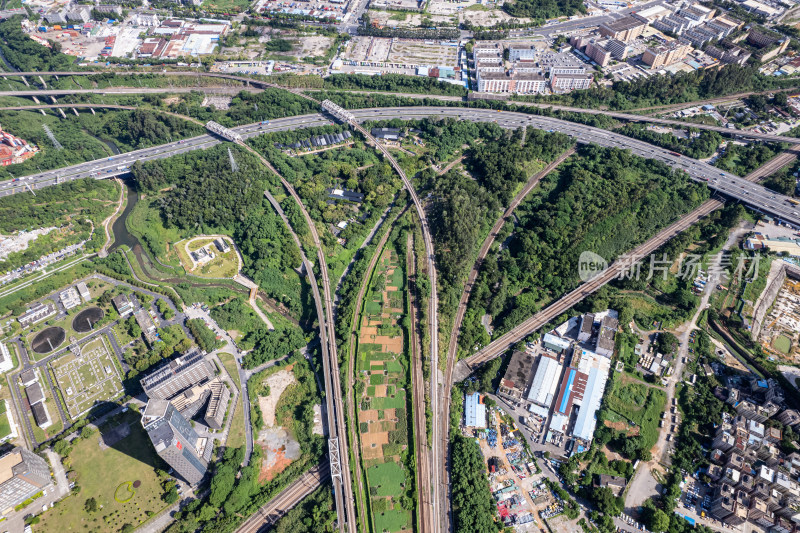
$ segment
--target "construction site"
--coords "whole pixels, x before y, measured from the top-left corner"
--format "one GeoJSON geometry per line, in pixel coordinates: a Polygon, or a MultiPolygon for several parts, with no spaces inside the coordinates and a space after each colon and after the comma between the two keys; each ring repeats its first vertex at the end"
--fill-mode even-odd
{"type": "Polygon", "coordinates": [[[782,261],[775,261],[780,264],[770,274],[770,278],[764,291],[761,304],[766,310],[764,318],[760,321],[754,324],[753,333],[765,350],[786,362],[797,363],[800,359],[800,351],[797,347],[800,340],[800,269],[782,261]]]}

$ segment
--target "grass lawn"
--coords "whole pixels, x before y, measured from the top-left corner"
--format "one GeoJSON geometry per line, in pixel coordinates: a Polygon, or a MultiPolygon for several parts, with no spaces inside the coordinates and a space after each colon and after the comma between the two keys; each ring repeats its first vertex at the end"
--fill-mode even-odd
{"type": "Polygon", "coordinates": [[[791,341],[787,336],[780,335],[774,339],[773,343],[773,347],[777,350],[783,353],[788,355],[791,350],[791,341]]]}
{"type": "Polygon", "coordinates": [[[0,402],[0,408],[3,412],[0,412],[0,438],[4,438],[11,433],[11,429],[10,424],[8,420],[8,414],[5,407],[5,402],[0,402]]]}
{"type": "Polygon", "coordinates": [[[224,237],[216,236],[194,237],[190,240],[176,243],[173,247],[179,258],[185,270],[195,276],[210,278],[232,278],[239,272],[240,261],[237,253],[230,238],[224,238],[231,246],[228,252],[222,253],[212,244],[215,239],[224,237]],[[192,270],[194,263],[188,254],[209,245],[210,252],[213,252],[215,257],[206,263],[198,265],[192,270]]]}
{"type": "Polygon", "coordinates": [[[148,512],[157,513],[166,505],[160,498],[162,490],[155,472],[158,458],[146,434],[141,426],[138,413],[130,412],[122,420],[130,426],[130,434],[109,448],[100,450],[97,433],[88,439],[78,441],[70,455],[72,467],[77,474],[76,484],[82,488],[78,494],[64,499],[53,509],[43,515],[38,531],[118,532],[126,522],[135,526],[148,519],[148,512]],[[131,499],[125,503],[118,503],[113,496],[121,483],[141,480],[141,485],[131,499]],[[84,502],[91,497],[95,498],[101,509],[92,515],[84,512],[84,502]]]}
{"type": "MultiPolygon", "coordinates": [[[[231,424],[226,445],[230,447],[239,447],[245,445],[245,424],[241,399],[239,395],[234,406],[232,413],[233,418],[231,424]]],[[[221,352],[218,355],[226,370],[231,376],[234,383],[238,390],[242,390],[241,389],[237,368],[232,354],[221,352]]]]}
{"type": "Polygon", "coordinates": [[[411,517],[410,512],[401,508],[399,509],[391,509],[384,511],[376,512],[374,517],[375,527],[376,531],[388,531],[393,532],[406,530],[410,530],[409,525],[411,517]]]}
{"type": "Polygon", "coordinates": [[[405,471],[401,465],[392,461],[374,466],[368,470],[368,476],[370,487],[377,487],[377,496],[394,496],[403,493],[403,485],[406,480],[406,475],[405,471]]]}
{"type": "Polygon", "coordinates": [[[207,0],[202,3],[203,8],[217,11],[228,12],[234,12],[238,13],[246,9],[251,4],[251,0],[207,0]]]}
{"type": "Polygon", "coordinates": [[[665,392],[659,389],[651,388],[643,384],[633,382],[623,383],[621,378],[617,377],[614,381],[611,391],[606,396],[606,404],[611,411],[615,413],[619,418],[623,418],[639,426],[639,434],[643,437],[645,444],[645,449],[649,449],[655,444],[658,434],[658,425],[661,414],[665,409],[666,396],[665,392]]]}

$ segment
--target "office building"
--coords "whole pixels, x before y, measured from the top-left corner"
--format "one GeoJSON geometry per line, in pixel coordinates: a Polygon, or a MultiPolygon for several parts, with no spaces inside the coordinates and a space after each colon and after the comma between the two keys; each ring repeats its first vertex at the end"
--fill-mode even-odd
{"type": "Polygon", "coordinates": [[[167,400],[192,387],[207,382],[214,378],[215,368],[213,364],[205,358],[203,353],[195,349],[189,352],[163,364],[151,372],[140,381],[142,387],[149,398],[167,400]]]}
{"type": "Polygon", "coordinates": [[[133,314],[135,319],[144,336],[147,343],[152,346],[157,338],[157,329],[150,316],[147,310],[141,308],[133,314]]]}
{"type": "Polygon", "coordinates": [[[226,410],[231,396],[228,386],[222,381],[217,380],[211,383],[210,390],[210,397],[208,406],[204,416],[204,420],[209,427],[217,430],[222,429],[226,410]]]}
{"type": "Polygon", "coordinates": [[[588,89],[591,85],[594,77],[590,74],[577,75],[567,74],[560,74],[552,77],[551,80],[551,89],[555,92],[564,92],[577,89],[579,90],[588,89]]]}
{"type": "Polygon", "coordinates": [[[631,16],[626,17],[613,21],[601,24],[598,29],[602,36],[620,40],[627,43],[633,41],[641,35],[646,25],[643,21],[631,16]]]}
{"type": "Polygon", "coordinates": [[[124,294],[120,294],[112,298],[112,302],[117,312],[121,318],[126,318],[133,313],[133,306],[128,296],[124,294]]]}
{"type": "Polygon", "coordinates": [[[142,416],[142,425],[147,433],[158,455],[184,479],[191,484],[195,484],[202,480],[207,470],[210,455],[212,446],[208,439],[200,438],[189,423],[169,401],[158,399],[151,399],[146,406],[142,416]]]}
{"type": "Polygon", "coordinates": [[[676,40],[664,45],[653,47],[648,47],[642,57],[642,61],[654,69],[657,69],[663,66],[667,66],[684,59],[691,49],[688,43],[684,43],[676,40]]]}
{"type": "Polygon", "coordinates": [[[539,50],[532,45],[528,44],[513,44],[508,47],[509,55],[509,61],[513,62],[526,59],[535,59],[539,52],[539,50]]]}
{"type": "Polygon", "coordinates": [[[524,72],[513,72],[509,74],[502,72],[497,72],[495,68],[488,71],[482,70],[477,71],[476,79],[478,87],[478,92],[532,94],[543,92],[546,87],[546,79],[540,74],[524,72]]]}
{"type": "Polygon", "coordinates": [[[16,447],[0,458],[0,510],[3,515],[13,512],[13,508],[42,490],[51,483],[50,470],[46,461],[34,453],[20,447],[16,447]]]}
{"type": "Polygon", "coordinates": [[[584,52],[589,58],[600,66],[603,67],[607,66],[611,59],[612,55],[610,51],[605,46],[606,41],[594,41],[587,44],[584,52]]]}

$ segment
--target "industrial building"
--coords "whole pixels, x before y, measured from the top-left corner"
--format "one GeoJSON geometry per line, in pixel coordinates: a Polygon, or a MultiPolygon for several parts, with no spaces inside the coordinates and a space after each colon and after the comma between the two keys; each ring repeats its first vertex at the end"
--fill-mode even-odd
{"type": "Polygon", "coordinates": [[[75,287],[69,287],[69,288],[59,293],[59,298],[66,311],[76,307],[81,304],[81,299],[79,293],[75,287]]]}
{"type": "Polygon", "coordinates": [[[13,512],[15,507],[39,492],[51,483],[50,469],[46,461],[34,453],[20,447],[17,447],[0,457],[0,511],[4,515],[13,512]]]}
{"type": "Polygon", "coordinates": [[[112,302],[117,312],[121,318],[126,318],[133,313],[133,306],[127,295],[121,294],[112,298],[112,302]]]}
{"type": "Polygon", "coordinates": [[[56,314],[57,310],[54,304],[48,301],[47,303],[36,303],[17,319],[23,328],[27,327],[46,319],[56,314]]]}
{"type": "Polygon", "coordinates": [[[483,429],[487,428],[486,417],[486,407],[480,400],[480,394],[476,392],[465,396],[465,426],[483,429]]]}
{"type": "Polygon", "coordinates": [[[92,298],[89,290],[85,282],[80,282],[76,284],[76,288],[79,293],[81,297],[85,302],[89,302],[92,298]]]}
{"type": "Polygon", "coordinates": [[[145,407],[142,417],[142,424],[159,456],[190,484],[195,484],[201,481],[207,471],[208,463],[212,450],[212,444],[205,438],[200,438],[189,423],[170,402],[160,399],[151,399],[145,407]]]}
{"type": "Polygon", "coordinates": [[[534,356],[529,353],[517,350],[513,352],[504,376],[498,388],[498,394],[517,401],[521,400],[533,373],[534,360],[534,356]]]}
{"type": "Polygon", "coordinates": [[[609,358],[613,355],[615,344],[615,334],[618,327],[618,320],[608,315],[607,315],[602,318],[596,341],[595,352],[609,358]]]}
{"type": "Polygon", "coordinates": [[[542,355],[527,398],[530,401],[546,407],[550,406],[553,400],[558,385],[558,381],[562,371],[563,367],[557,360],[546,355],[542,355]]]}
{"type": "Polygon", "coordinates": [[[596,413],[600,406],[605,387],[608,376],[608,370],[603,371],[601,368],[592,368],[589,373],[581,407],[573,431],[573,435],[578,438],[588,442],[592,440],[596,424],[596,413]]]}

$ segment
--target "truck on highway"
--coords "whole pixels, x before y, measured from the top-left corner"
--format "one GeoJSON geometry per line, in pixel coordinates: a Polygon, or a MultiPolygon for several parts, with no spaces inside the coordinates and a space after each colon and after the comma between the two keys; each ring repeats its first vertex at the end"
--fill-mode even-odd
{"type": "Polygon", "coordinates": [[[128,166],[126,165],[119,165],[118,167],[117,165],[117,170],[121,171],[122,170],[127,170],[128,168],[128,166]]]}
{"type": "Polygon", "coordinates": [[[267,125],[271,122],[269,120],[265,120],[260,122],[261,125],[267,125]]]}
{"type": "Polygon", "coordinates": [[[800,201],[797,200],[792,198],[789,198],[788,201],[793,205],[800,205],[800,201]]]}

